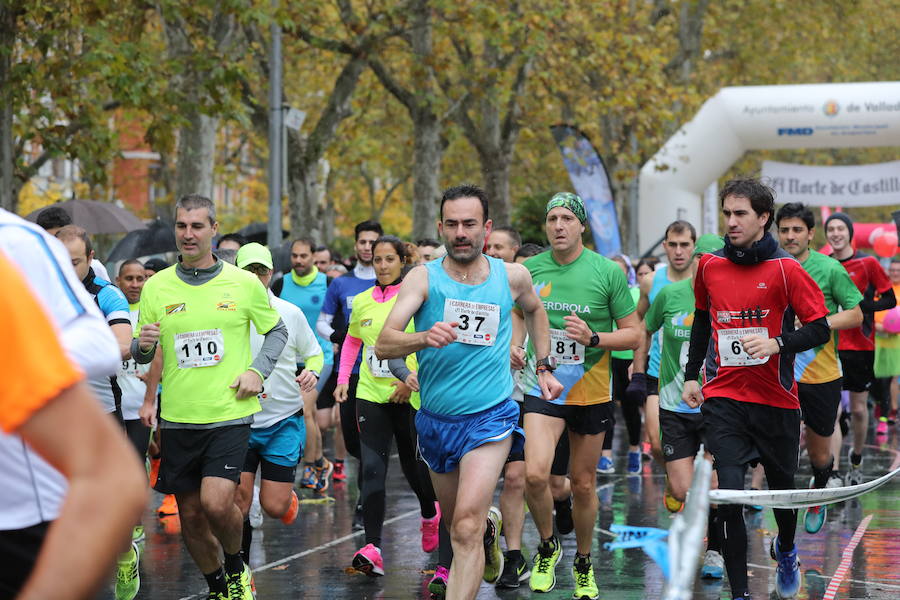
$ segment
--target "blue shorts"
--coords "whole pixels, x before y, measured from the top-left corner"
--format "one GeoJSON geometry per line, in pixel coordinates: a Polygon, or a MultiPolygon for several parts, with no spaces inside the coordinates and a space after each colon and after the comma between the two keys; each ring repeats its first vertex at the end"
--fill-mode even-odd
{"type": "Polygon", "coordinates": [[[421,456],[431,470],[437,473],[446,473],[455,470],[464,455],[474,449],[488,443],[503,440],[513,434],[513,446],[510,453],[521,451],[524,446],[524,430],[518,425],[519,405],[510,398],[488,409],[476,413],[460,415],[441,415],[422,409],[418,411],[415,421],[418,437],[418,445],[421,456]]]}
{"type": "Polygon", "coordinates": [[[293,415],[268,427],[259,429],[251,429],[248,450],[268,462],[285,467],[293,467],[298,464],[305,442],[306,428],[303,416],[299,415],[293,415]]]}

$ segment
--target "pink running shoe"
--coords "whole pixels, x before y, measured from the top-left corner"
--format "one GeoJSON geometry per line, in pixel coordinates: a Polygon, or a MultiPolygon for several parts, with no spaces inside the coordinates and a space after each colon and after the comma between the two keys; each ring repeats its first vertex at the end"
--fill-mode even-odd
{"type": "Polygon", "coordinates": [[[384,571],[382,555],[380,549],[371,544],[367,544],[355,553],[352,560],[352,567],[370,577],[384,576],[384,571]]]}
{"type": "Polygon", "coordinates": [[[449,571],[446,567],[438,565],[435,570],[434,575],[429,583],[428,588],[433,598],[444,598],[446,592],[447,582],[449,578],[449,571]]]}
{"type": "Polygon", "coordinates": [[[876,428],[876,435],[886,435],[888,432],[888,423],[886,417],[881,417],[878,422],[876,428]]]}
{"type": "Polygon", "coordinates": [[[421,542],[423,551],[429,553],[438,548],[439,542],[439,525],[441,517],[441,512],[438,502],[434,503],[436,512],[435,516],[429,519],[422,518],[420,530],[422,534],[421,542]]]}

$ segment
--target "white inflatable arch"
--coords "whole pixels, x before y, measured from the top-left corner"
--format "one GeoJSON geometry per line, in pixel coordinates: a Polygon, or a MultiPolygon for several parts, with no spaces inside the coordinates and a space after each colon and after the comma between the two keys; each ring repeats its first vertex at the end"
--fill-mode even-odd
{"type": "Polygon", "coordinates": [[[799,148],[900,146],[900,82],[868,82],[779,86],[725,87],[706,102],[693,119],[682,127],[641,169],[639,185],[639,247],[644,252],[657,242],[668,223],[681,217],[699,226],[702,221],[701,197],[708,186],[719,179],[747,150],[799,148]]]}

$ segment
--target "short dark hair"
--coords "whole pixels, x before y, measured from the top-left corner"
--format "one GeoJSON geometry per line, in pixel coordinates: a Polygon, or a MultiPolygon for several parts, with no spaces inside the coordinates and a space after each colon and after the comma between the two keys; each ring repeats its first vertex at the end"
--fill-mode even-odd
{"type": "Polygon", "coordinates": [[[173,215],[177,217],[177,212],[179,208],[188,211],[203,208],[207,209],[208,213],[208,218],[211,225],[216,224],[216,212],[215,205],[212,200],[200,194],[187,194],[178,199],[175,205],[173,215]]]}
{"type": "Polygon", "coordinates": [[[406,264],[410,256],[406,246],[406,243],[397,237],[392,235],[383,235],[376,239],[372,247],[373,249],[373,254],[376,247],[381,244],[388,244],[392,246],[400,259],[402,263],[406,264]]]}
{"type": "Polygon", "coordinates": [[[123,262],[119,265],[118,272],[118,276],[121,276],[122,272],[127,266],[134,265],[139,266],[143,271],[144,266],[141,262],[136,259],[128,259],[123,262]]]}
{"type": "Polygon", "coordinates": [[[774,202],[774,190],[755,178],[738,178],[727,181],[719,193],[720,206],[724,206],[724,201],[727,196],[744,197],[750,201],[751,207],[758,217],[764,213],[768,213],[769,217],[763,229],[768,230],[774,220],[775,215],[774,202]]]}
{"type": "Polygon", "coordinates": [[[379,222],[372,220],[367,220],[359,223],[355,226],[355,241],[358,241],[360,234],[365,231],[371,231],[377,233],[379,237],[384,234],[382,226],[379,222]]]}
{"type": "Polygon", "coordinates": [[[545,250],[537,244],[528,242],[520,246],[515,255],[515,258],[523,257],[527,258],[539,254],[545,250]]]}
{"type": "Polygon", "coordinates": [[[492,228],[492,233],[499,231],[505,233],[512,239],[516,246],[520,247],[522,243],[521,240],[521,236],[517,230],[510,226],[496,226],[492,228]]]}
{"type": "Polygon", "coordinates": [[[656,267],[660,262],[658,258],[652,256],[640,259],[634,267],[636,272],[638,270],[643,266],[647,266],[652,270],[650,271],[655,271],[656,267]]]}
{"type": "Polygon", "coordinates": [[[220,237],[218,241],[218,245],[225,241],[232,241],[237,243],[241,246],[247,245],[248,241],[246,237],[239,233],[229,233],[220,237]]]}
{"type": "Polygon", "coordinates": [[[311,238],[305,237],[300,237],[294,239],[291,243],[290,247],[291,253],[293,250],[293,246],[298,243],[300,243],[308,246],[311,253],[315,252],[317,248],[315,242],[311,238]]]}
{"type": "Polygon", "coordinates": [[[72,224],[72,218],[61,206],[51,206],[38,213],[36,220],[37,225],[46,230],[60,228],[72,224]]]}
{"type": "Polygon", "coordinates": [[[423,238],[417,241],[416,240],[416,245],[420,247],[423,246],[438,247],[442,245],[439,241],[432,238],[423,238]]]}
{"type": "Polygon", "coordinates": [[[85,255],[89,256],[93,250],[91,240],[85,229],[79,226],[70,224],[62,227],[56,234],[56,237],[63,242],[74,239],[80,239],[84,242],[85,248],[85,255]]]}
{"type": "Polygon", "coordinates": [[[685,231],[689,231],[692,241],[696,242],[697,236],[695,227],[690,222],[683,220],[676,220],[667,227],[665,231],[664,239],[667,239],[670,232],[678,234],[682,233],[685,231]]]}
{"type": "Polygon", "coordinates": [[[484,190],[477,185],[469,184],[463,184],[445,189],[442,195],[440,203],[440,217],[443,218],[443,207],[446,202],[462,198],[476,198],[480,201],[483,211],[483,222],[487,222],[489,218],[489,209],[487,196],[484,190]]]}
{"type": "Polygon", "coordinates": [[[785,204],[777,212],[775,220],[778,226],[783,219],[794,218],[800,218],[805,224],[808,230],[812,230],[815,226],[815,219],[811,210],[805,204],[798,202],[793,202],[785,204]]]}

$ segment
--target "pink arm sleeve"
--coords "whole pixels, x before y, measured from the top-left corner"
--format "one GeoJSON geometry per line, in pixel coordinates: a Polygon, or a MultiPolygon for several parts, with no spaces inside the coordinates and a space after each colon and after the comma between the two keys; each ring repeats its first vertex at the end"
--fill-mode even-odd
{"type": "Polygon", "coordinates": [[[340,357],[339,372],[337,382],[339,384],[348,384],[353,367],[362,345],[362,340],[347,333],[345,337],[340,357]]]}

